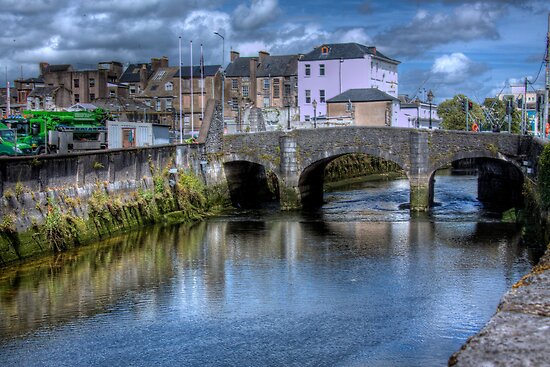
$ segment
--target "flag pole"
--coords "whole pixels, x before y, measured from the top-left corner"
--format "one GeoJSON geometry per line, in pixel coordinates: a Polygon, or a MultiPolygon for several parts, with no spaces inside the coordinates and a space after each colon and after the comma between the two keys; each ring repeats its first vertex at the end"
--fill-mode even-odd
{"type": "Polygon", "coordinates": [[[190,42],[190,84],[191,104],[191,134],[193,138],[194,126],[194,111],[193,80],[193,54],[192,39],[190,42]]]}
{"type": "Polygon", "coordinates": [[[179,38],[179,122],[180,140],[180,144],[183,143],[183,132],[182,111],[182,61],[181,40],[181,35],[179,38]]]}
{"type": "Polygon", "coordinates": [[[201,81],[201,121],[204,120],[204,62],[203,51],[203,47],[202,43],[200,48],[201,52],[200,61],[201,81]]]}

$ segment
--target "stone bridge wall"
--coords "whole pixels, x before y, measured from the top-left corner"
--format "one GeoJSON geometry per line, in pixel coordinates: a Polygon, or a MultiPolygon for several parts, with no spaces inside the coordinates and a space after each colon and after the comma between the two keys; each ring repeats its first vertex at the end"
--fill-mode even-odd
{"type": "MultiPolygon", "coordinates": [[[[541,144],[533,144],[533,138],[503,133],[481,133],[435,130],[404,129],[385,127],[342,127],[256,133],[224,136],[222,162],[248,161],[261,165],[274,172],[278,176],[282,205],[286,207],[300,207],[307,196],[313,195],[319,197],[322,193],[322,170],[332,160],[343,154],[362,153],[392,161],[401,166],[406,173],[411,183],[411,205],[414,210],[427,210],[433,198],[433,175],[437,169],[443,168],[456,160],[467,158],[489,158],[507,162],[520,168],[526,161],[529,167],[535,167],[541,144]]],[[[536,174],[534,168],[525,173],[536,174]]]]}

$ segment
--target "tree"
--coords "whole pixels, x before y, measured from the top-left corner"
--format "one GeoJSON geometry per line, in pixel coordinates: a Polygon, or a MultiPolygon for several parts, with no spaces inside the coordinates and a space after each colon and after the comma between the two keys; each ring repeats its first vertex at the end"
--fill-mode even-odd
{"type": "Polygon", "coordinates": [[[447,100],[439,104],[437,111],[439,116],[442,120],[440,125],[443,129],[456,130],[466,130],[466,115],[463,109],[463,101],[467,101],[472,102],[472,106],[469,110],[469,114],[468,129],[470,129],[474,122],[481,126],[482,119],[483,114],[481,108],[477,103],[473,102],[464,95],[462,94],[458,94],[453,97],[453,99],[447,100]]]}
{"type": "MultiPolygon", "coordinates": [[[[492,117],[492,121],[488,121],[488,126],[492,123],[496,123],[501,130],[508,131],[508,122],[506,114],[506,105],[507,101],[500,100],[496,98],[486,98],[483,104],[483,108],[487,111],[488,115],[492,117]]],[[[512,105],[512,133],[520,133],[521,112],[512,105]]]]}

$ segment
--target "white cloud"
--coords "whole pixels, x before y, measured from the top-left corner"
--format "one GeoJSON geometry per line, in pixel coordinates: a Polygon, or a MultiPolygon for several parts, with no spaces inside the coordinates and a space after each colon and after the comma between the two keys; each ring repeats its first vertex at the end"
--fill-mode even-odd
{"type": "Polygon", "coordinates": [[[234,23],[234,27],[239,30],[249,30],[263,27],[270,21],[276,18],[280,14],[280,10],[278,0],[252,0],[252,1],[249,7],[243,4],[239,5],[233,13],[234,23]]]}
{"type": "Polygon", "coordinates": [[[440,73],[450,75],[457,75],[466,73],[470,66],[472,62],[467,56],[462,53],[453,53],[450,55],[444,55],[436,59],[431,69],[433,73],[440,73]]]}

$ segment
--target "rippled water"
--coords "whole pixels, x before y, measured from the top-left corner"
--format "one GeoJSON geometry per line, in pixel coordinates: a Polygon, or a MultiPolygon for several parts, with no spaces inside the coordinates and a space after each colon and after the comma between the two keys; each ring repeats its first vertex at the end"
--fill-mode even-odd
{"type": "Polygon", "coordinates": [[[440,203],[430,214],[411,217],[403,205],[409,197],[407,180],[372,183],[326,194],[326,205],[317,213],[239,212],[192,226],[152,227],[5,272],[0,278],[0,353],[2,365],[71,365],[125,366],[130,365],[237,366],[444,366],[449,356],[488,321],[504,292],[528,270],[534,260],[527,249],[519,245],[519,230],[513,225],[500,223],[495,213],[485,212],[476,199],[476,177],[467,176],[437,176],[435,200],[440,203]]]}

